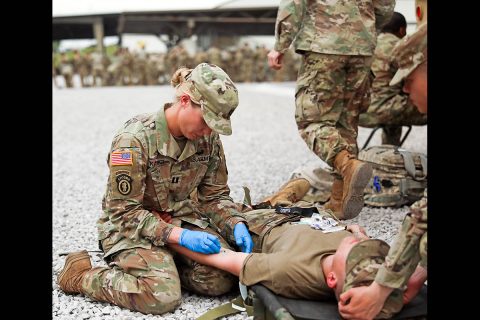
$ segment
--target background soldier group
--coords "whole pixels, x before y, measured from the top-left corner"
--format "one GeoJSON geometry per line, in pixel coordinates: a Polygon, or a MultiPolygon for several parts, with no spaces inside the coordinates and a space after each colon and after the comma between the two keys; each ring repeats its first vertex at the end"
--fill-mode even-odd
{"type": "Polygon", "coordinates": [[[182,66],[192,68],[202,62],[212,63],[219,66],[232,76],[234,82],[292,81],[296,80],[300,60],[299,56],[289,51],[286,55],[284,60],[285,66],[278,72],[273,72],[268,68],[267,59],[268,49],[263,45],[252,48],[247,42],[237,48],[223,49],[213,46],[206,51],[200,50],[192,56],[181,44],[172,47],[167,53],[146,53],[144,44],[140,46],[140,50],[132,52],[126,47],[118,48],[112,55],[102,54],[97,51],[89,52],[80,52],[76,50],[69,54],[65,53],[53,54],[53,74],[55,86],[59,86],[56,77],[58,75],[64,78],[65,87],[70,88],[74,87],[73,78],[76,73],[79,77],[81,87],[106,86],[153,85],[168,84],[171,76],[175,70],[182,66]]]}

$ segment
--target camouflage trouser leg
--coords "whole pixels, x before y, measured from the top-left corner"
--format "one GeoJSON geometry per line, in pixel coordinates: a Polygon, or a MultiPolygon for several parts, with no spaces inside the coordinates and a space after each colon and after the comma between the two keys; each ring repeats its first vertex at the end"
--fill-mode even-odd
{"type": "Polygon", "coordinates": [[[69,88],[73,87],[73,83],[72,78],[74,77],[70,74],[63,74],[63,75],[65,82],[67,88],[69,88]]]}
{"type": "Polygon", "coordinates": [[[171,253],[166,248],[153,246],[152,249],[135,248],[122,251],[114,256],[108,267],[97,267],[88,272],[83,280],[82,285],[83,292],[89,297],[98,301],[109,302],[116,305],[147,314],[160,314],[171,311],[181,304],[181,289],[179,276],[171,253]]]}
{"type": "Polygon", "coordinates": [[[373,94],[372,97],[372,103],[365,114],[360,115],[360,126],[364,126],[370,122],[375,122],[374,125],[395,125],[399,126],[404,125],[423,125],[427,124],[427,115],[419,112],[417,108],[408,99],[408,95],[404,94],[398,94],[386,100],[373,94]],[[373,121],[368,121],[367,117],[375,120],[373,121]]]}
{"type": "Polygon", "coordinates": [[[309,148],[323,160],[332,167],[335,157],[341,150],[345,149],[353,154],[358,154],[357,140],[359,114],[367,109],[369,104],[370,70],[372,57],[360,56],[353,56],[331,55],[308,52],[304,55],[297,79],[296,94],[296,109],[295,116],[299,132],[309,148]]]}
{"type": "Polygon", "coordinates": [[[400,231],[390,249],[386,261],[386,268],[380,268],[375,280],[379,283],[394,288],[403,288],[419,263],[422,267],[427,268],[427,220],[425,216],[418,219],[407,214],[404,220],[400,231]]]}
{"type": "Polygon", "coordinates": [[[400,126],[391,126],[387,125],[382,128],[382,144],[386,144],[395,145],[397,146],[400,145],[402,132],[402,127],[400,126]]]}
{"type": "Polygon", "coordinates": [[[423,125],[427,124],[427,114],[421,114],[418,110],[408,99],[408,95],[404,94],[398,94],[386,100],[382,97],[372,93],[371,102],[372,102],[366,113],[360,114],[359,121],[359,126],[372,128],[382,124],[384,127],[382,138],[382,143],[385,144],[399,145],[400,143],[402,126],[415,125],[423,125]]]}
{"type": "MultiPolygon", "coordinates": [[[[191,292],[204,295],[217,296],[229,292],[232,288],[238,284],[238,278],[225,271],[223,271],[213,267],[202,265],[182,255],[176,255],[175,260],[177,264],[180,276],[182,288],[183,287],[191,292]]],[[[217,236],[221,243],[222,247],[233,250],[222,237],[211,228],[202,229],[190,224],[183,224],[182,227],[191,230],[207,232],[217,236]]]]}

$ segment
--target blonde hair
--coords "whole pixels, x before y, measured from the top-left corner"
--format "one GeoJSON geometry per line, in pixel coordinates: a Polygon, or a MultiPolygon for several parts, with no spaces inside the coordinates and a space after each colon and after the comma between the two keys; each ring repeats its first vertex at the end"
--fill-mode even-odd
{"type": "Polygon", "coordinates": [[[194,69],[190,69],[185,67],[180,67],[179,69],[174,72],[170,81],[171,85],[175,88],[175,96],[176,100],[178,100],[182,94],[187,93],[186,94],[190,95],[190,93],[189,89],[190,85],[189,81],[185,79],[192,71],[194,69]]]}
{"type": "Polygon", "coordinates": [[[185,67],[180,67],[179,69],[175,71],[171,78],[170,82],[173,87],[177,87],[180,84],[186,81],[185,78],[192,70],[185,67]]]}

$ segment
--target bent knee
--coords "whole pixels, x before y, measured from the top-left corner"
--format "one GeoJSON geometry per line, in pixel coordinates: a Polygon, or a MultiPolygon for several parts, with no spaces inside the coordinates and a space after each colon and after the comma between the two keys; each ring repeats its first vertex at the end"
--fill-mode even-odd
{"type": "Polygon", "coordinates": [[[175,294],[172,293],[171,295],[162,295],[156,298],[152,303],[145,306],[145,313],[156,314],[161,314],[174,311],[181,303],[181,293],[175,294]]]}
{"type": "Polygon", "coordinates": [[[196,293],[204,295],[213,296],[217,296],[222,295],[229,292],[234,286],[238,281],[236,278],[227,272],[221,270],[210,268],[207,269],[203,268],[198,268],[191,276],[186,279],[186,287],[196,293]]]}
{"type": "Polygon", "coordinates": [[[178,279],[170,284],[156,282],[151,279],[144,279],[142,287],[142,293],[135,300],[137,301],[135,309],[143,313],[150,314],[161,314],[172,311],[178,307],[181,303],[181,287],[178,279]]]}

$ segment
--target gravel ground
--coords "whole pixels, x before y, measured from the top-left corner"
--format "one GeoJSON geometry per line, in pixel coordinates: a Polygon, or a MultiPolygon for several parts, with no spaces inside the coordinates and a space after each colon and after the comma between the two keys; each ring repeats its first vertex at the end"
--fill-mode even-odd
{"type": "MultiPolygon", "coordinates": [[[[236,296],[236,292],[216,298],[204,297],[184,292],[182,305],[174,312],[165,314],[160,317],[133,312],[105,303],[100,303],[79,295],[65,295],[56,284],[56,276],[63,266],[65,257],[59,257],[58,253],[84,249],[97,250],[96,230],[95,223],[100,214],[102,197],[108,176],[106,158],[114,132],[127,120],[137,114],[157,111],[164,103],[173,100],[173,89],[168,86],[128,87],[56,89],[52,87],[53,103],[53,195],[52,275],[53,319],[193,319],[211,308],[224,303],[236,296]]],[[[229,171],[229,184],[233,199],[240,202],[243,198],[242,186],[249,186],[254,203],[277,190],[288,178],[293,170],[299,166],[313,164],[324,165],[307,147],[297,132],[294,117],[294,82],[281,83],[238,84],[240,104],[232,117],[233,136],[222,137],[229,171]]],[[[391,242],[408,208],[394,209],[377,209],[364,207],[360,215],[351,221],[365,226],[369,235],[391,242]]],[[[427,126],[414,127],[404,145],[407,149],[427,153],[427,126]]],[[[358,143],[361,147],[372,129],[360,128],[358,143]]],[[[99,253],[91,253],[92,264],[96,266],[105,265],[99,253]]],[[[381,132],[377,132],[369,145],[379,144],[381,132]]],[[[226,318],[229,319],[247,319],[246,313],[226,318]]]]}

